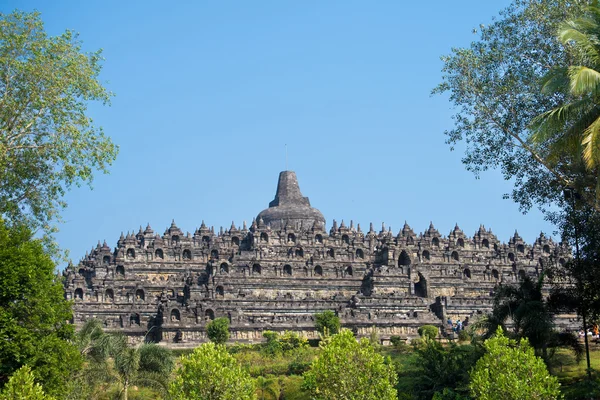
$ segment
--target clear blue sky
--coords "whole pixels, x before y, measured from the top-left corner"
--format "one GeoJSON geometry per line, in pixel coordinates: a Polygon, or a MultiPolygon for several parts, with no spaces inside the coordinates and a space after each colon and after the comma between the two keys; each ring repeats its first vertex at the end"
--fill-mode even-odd
{"type": "Polygon", "coordinates": [[[390,1],[214,1],[210,2],[94,1],[3,1],[0,11],[39,9],[50,33],[57,34],[68,28],[78,32],[87,50],[104,49],[105,61],[102,78],[116,95],[110,107],[91,107],[96,122],[120,145],[120,154],[109,175],[97,176],[93,191],[83,188],[71,191],[58,240],[76,262],[100,239],[114,247],[121,231],[135,230],[149,222],[155,231],[163,232],[174,218],[181,229],[193,232],[203,219],[217,229],[249,221],[273,199],[278,173],[285,168],[284,144],[288,145],[289,169],[296,170],[303,193],[324,213],[329,227],[333,219],[359,222],[365,229],[371,221],[379,229],[383,220],[396,234],[406,219],[416,232],[424,231],[431,220],[444,235],[457,223],[470,236],[483,223],[506,242],[516,229],[530,243],[543,231],[551,235],[553,228],[535,211],[523,216],[513,202],[501,198],[512,187],[496,172],[485,173],[479,181],[462,167],[460,151],[449,151],[443,131],[451,127],[451,107],[446,97],[430,97],[430,91],[441,79],[441,55],[476,38],[471,29],[491,20],[508,2],[479,0],[412,2],[390,1]]]}

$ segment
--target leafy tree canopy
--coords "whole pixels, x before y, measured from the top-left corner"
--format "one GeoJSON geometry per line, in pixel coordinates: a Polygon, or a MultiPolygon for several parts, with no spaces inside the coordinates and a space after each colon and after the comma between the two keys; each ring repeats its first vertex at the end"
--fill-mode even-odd
{"type": "Polygon", "coordinates": [[[176,372],[175,378],[170,387],[170,392],[173,399],[236,400],[248,400],[256,398],[254,382],[250,376],[227,351],[225,346],[212,343],[205,343],[195,349],[193,353],[181,358],[181,365],[176,372]]]}
{"type": "Polygon", "coordinates": [[[454,127],[446,132],[448,142],[452,148],[459,145],[465,148],[463,162],[468,169],[477,175],[491,168],[501,170],[505,178],[514,180],[514,188],[510,196],[525,212],[535,204],[544,210],[549,204],[564,205],[561,193],[564,186],[569,185],[581,175],[581,171],[568,162],[555,162],[550,159],[551,152],[548,146],[540,146],[533,143],[531,125],[535,117],[562,104],[569,94],[557,93],[551,96],[542,92],[543,78],[551,68],[564,68],[568,66],[571,55],[555,37],[559,24],[566,19],[579,15],[589,0],[514,0],[510,6],[500,13],[500,17],[488,26],[480,26],[479,38],[467,48],[454,48],[451,54],[441,58],[444,63],[442,83],[434,89],[434,93],[447,93],[457,112],[454,116],[454,127]]]}
{"type": "Polygon", "coordinates": [[[31,13],[15,11],[9,14],[0,14],[0,213],[7,222],[26,222],[34,229],[42,228],[47,232],[51,231],[51,222],[59,218],[57,212],[65,206],[63,196],[70,187],[84,183],[91,183],[94,169],[105,172],[116,156],[117,148],[87,114],[87,104],[91,101],[99,101],[107,105],[111,96],[98,79],[101,68],[101,52],[85,53],[76,34],[68,30],[61,35],[53,37],[47,35],[38,12],[31,13]]]}
{"type": "Polygon", "coordinates": [[[217,318],[209,323],[206,327],[208,339],[217,344],[222,344],[226,343],[229,338],[229,320],[224,317],[220,317],[222,318],[217,318]]]}
{"type": "Polygon", "coordinates": [[[339,399],[368,400],[388,400],[397,399],[397,392],[395,388],[397,380],[396,372],[392,364],[376,351],[374,347],[366,337],[358,342],[350,330],[344,329],[329,339],[317,359],[313,361],[309,371],[304,373],[304,386],[315,399],[323,399],[334,400],[339,399]]]}
{"type": "Polygon", "coordinates": [[[4,383],[8,377],[24,365],[31,367],[38,382],[42,384],[46,392],[53,395],[59,394],[63,391],[71,372],[79,368],[81,364],[81,358],[76,346],[70,342],[74,335],[73,326],[66,322],[72,318],[71,304],[64,299],[63,286],[54,272],[55,266],[50,257],[46,254],[40,241],[32,239],[31,232],[26,228],[18,226],[7,227],[0,219],[0,384],[4,383]]]}
{"type": "Polygon", "coordinates": [[[477,362],[470,375],[471,379],[470,388],[472,396],[481,400],[508,400],[527,399],[554,400],[560,396],[560,385],[557,378],[550,375],[542,359],[535,356],[533,349],[529,345],[527,339],[521,339],[518,343],[504,336],[503,331],[499,328],[495,336],[485,341],[484,345],[486,352],[477,362]]]}
{"type": "Polygon", "coordinates": [[[334,312],[330,310],[323,311],[325,312],[315,314],[315,325],[317,330],[321,335],[325,336],[329,335],[333,335],[339,332],[341,324],[338,316],[334,312]]]}
{"type": "Polygon", "coordinates": [[[468,394],[469,372],[483,353],[482,347],[477,345],[458,345],[454,343],[444,346],[436,340],[426,338],[418,343],[413,354],[409,356],[409,362],[398,367],[399,379],[399,391],[408,395],[412,398],[419,400],[428,400],[435,396],[440,399],[459,398],[468,394]]]}
{"type": "Polygon", "coordinates": [[[34,378],[30,368],[27,366],[23,366],[13,374],[4,388],[0,393],[0,400],[53,400],[53,398],[45,394],[40,384],[34,382],[34,378]]]}

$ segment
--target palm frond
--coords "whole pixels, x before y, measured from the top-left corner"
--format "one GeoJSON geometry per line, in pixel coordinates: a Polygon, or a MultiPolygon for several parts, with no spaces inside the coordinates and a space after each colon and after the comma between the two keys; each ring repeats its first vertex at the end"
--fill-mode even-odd
{"type": "Polygon", "coordinates": [[[597,166],[600,162],[600,117],[590,124],[588,128],[584,131],[582,140],[583,154],[583,158],[588,168],[592,169],[597,166]]]}
{"type": "Polygon", "coordinates": [[[153,343],[146,343],[139,346],[138,350],[140,354],[140,363],[139,367],[141,371],[162,373],[167,374],[171,372],[174,367],[174,358],[172,352],[166,348],[153,343]]]}
{"type": "Polygon", "coordinates": [[[580,115],[586,111],[589,105],[588,101],[581,99],[555,108],[544,113],[534,118],[530,124],[530,128],[533,133],[531,137],[534,143],[541,144],[553,139],[558,135],[563,132],[565,127],[568,122],[576,120],[580,115]]]}
{"type": "Polygon", "coordinates": [[[566,21],[559,25],[558,36],[559,41],[566,45],[571,42],[581,51],[582,51],[586,58],[590,62],[597,65],[600,64],[600,54],[597,40],[594,40],[596,36],[590,33],[598,29],[598,24],[594,16],[590,15],[585,17],[574,20],[566,21]]]}
{"type": "Polygon", "coordinates": [[[570,81],[570,90],[573,95],[578,96],[589,94],[597,94],[600,90],[600,72],[585,66],[570,66],[568,69],[568,74],[570,81]]]}
{"type": "Polygon", "coordinates": [[[542,93],[551,95],[557,93],[564,93],[568,90],[570,83],[568,68],[564,67],[557,67],[559,68],[554,68],[542,78],[540,82],[542,89],[541,88],[542,93]]]}

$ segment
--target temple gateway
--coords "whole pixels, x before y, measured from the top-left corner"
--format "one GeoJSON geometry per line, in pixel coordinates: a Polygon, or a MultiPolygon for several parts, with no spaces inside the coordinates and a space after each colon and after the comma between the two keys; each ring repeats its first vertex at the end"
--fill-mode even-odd
{"type": "MultiPolygon", "coordinates": [[[[121,235],[114,249],[100,243],[75,266],[71,265],[65,270],[65,297],[74,300],[74,324],[79,325],[92,318],[102,320],[106,330],[123,332],[133,341],[151,339],[172,346],[192,346],[207,341],[206,326],[213,318],[225,317],[230,320],[231,341],[261,341],[264,330],[297,332],[309,338],[317,337],[313,314],[331,309],[340,317],[342,325],[353,330],[358,337],[369,336],[374,328],[384,342],[394,335],[406,338],[416,337],[419,325],[430,324],[442,326],[447,319],[472,319],[492,310],[494,288],[499,284],[514,284],[525,276],[538,277],[548,265],[564,263],[570,251],[542,235],[531,245],[524,242],[517,233],[505,244],[483,226],[470,238],[457,226],[445,237],[431,225],[424,233],[416,234],[407,224],[396,234],[384,227],[377,233],[372,226],[363,231],[359,225],[334,222],[328,232],[323,215],[302,195],[294,171],[282,171],[280,175],[274,200],[250,224],[218,231],[203,224],[192,234],[183,232],[173,222],[161,237],[149,226],[135,234],[121,235]]],[[[576,316],[562,316],[559,322],[568,326],[575,321],[576,316]]]]}

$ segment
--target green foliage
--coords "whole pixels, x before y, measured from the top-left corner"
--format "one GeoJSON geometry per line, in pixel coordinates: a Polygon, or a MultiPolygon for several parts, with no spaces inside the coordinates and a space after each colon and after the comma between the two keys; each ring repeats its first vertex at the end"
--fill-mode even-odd
{"type": "Polygon", "coordinates": [[[451,343],[445,347],[437,341],[426,338],[415,348],[414,353],[408,356],[408,362],[398,365],[399,381],[398,388],[400,392],[405,393],[416,399],[428,400],[439,391],[439,397],[448,390],[459,395],[464,395],[468,394],[469,372],[483,353],[483,349],[479,346],[469,345],[458,345],[451,343]]]}
{"type": "Polygon", "coordinates": [[[294,350],[308,347],[308,340],[295,332],[287,331],[279,334],[272,331],[264,331],[263,336],[266,340],[262,348],[263,353],[271,356],[275,356],[284,353],[288,353],[294,350]]]}
{"type": "Polygon", "coordinates": [[[315,314],[315,325],[318,332],[323,336],[333,335],[338,333],[341,326],[339,318],[334,312],[330,310],[323,311],[325,312],[315,314]]]}
{"type": "Polygon", "coordinates": [[[443,81],[433,92],[448,94],[456,112],[454,116],[454,127],[446,132],[448,142],[453,150],[457,144],[466,149],[462,160],[467,169],[478,175],[489,169],[500,169],[505,179],[514,181],[514,187],[510,197],[525,211],[536,205],[542,208],[554,203],[565,206],[561,195],[563,187],[572,180],[572,175],[578,173],[568,161],[560,164],[547,162],[548,148],[534,146],[531,139],[530,124],[535,117],[561,104],[565,96],[558,93],[551,97],[542,92],[542,79],[548,70],[548,66],[567,67],[569,61],[564,46],[555,39],[559,24],[566,19],[579,15],[589,0],[514,0],[494,22],[479,29],[479,37],[466,48],[455,48],[450,55],[443,56],[443,81]]]}
{"type": "Polygon", "coordinates": [[[395,335],[390,337],[390,342],[393,346],[397,346],[404,342],[404,340],[399,336],[398,336],[395,335]]]}
{"type": "Polygon", "coordinates": [[[255,380],[256,384],[256,388],[257,396],[259,400],[278,400],[281,393],[281,389],[278,378],[271,376],[264,377],[260,376],[255,380]]]}
{"type": "Polygon", "coordinates": [[[247,400],[256,398],[254,381],[250,376],[227,351],[223,345],[217,345],[213,343],[207,343],[197,347],[191,355],[181,357],[181,366],[176,370],[175,378],[170,387],[170,392],[173,398],[183,400],[189,399],[220,400],[247,400]]]}
{"type": "Polygon", "coordinates": [[[302,389],[303,378],[300,376],[294,375],[280,378],[283,393],[281,398],[284,400],[311,400],[310,394],[302,389]]]}
{"type": "Polygon", "coordinates": [[[263,353],[270,356],[280,355],[283,351],[281,342],[278,340],[279,336],[277,332],[269,331],[264,331],[263,336],[266,340],[266,341],[262,349],[263,353]]]}
{"type": "Polygon", "coordinates": [[[441,392],[436,392],[432,398],[432,400],[469,400],[470,398],[457,393],[451,389],[446,388],[441,392]]]}
{"type": "Polygon", "coordinates": [[[283,352],[288,352],[296,349],[308,347],[308,340],[304,337],[295,332],[289,331],[285,331],[280,335],[278,339],[281,344],[283,352]]]}
{"type": "Polygon", "coordinates": [[[311,394],[313,398],[333,400],[340,399],[347,399],[350,393],[353,399],[362,400],[372,399],[374,400],[397,399],[397,394],[394,387],[397,379],[394,367],[380,355],[366,338],[357,341],[350,330],[342,330],[337,334],[332,336],[330,341],[322,348],[322,352],[312,364],[310,370],[304,374],[304,386],[311,394]]]}
{"type": "Polygon", "coordinates": [[[63,286],[54,274],[55,265],[49,256],[45,254],[42,244],[37,240],[32,239],[31,233],[27,228],[15,226],[9,228],[0,219],[0,378],[10,376],[25,364],[29,365],[34,372],[37,382],[41,383],[48,394],[57,395],[64,391],[70,374],[81,366],[82,359],[76,347],[71,342],[74,336],[73,326],[66,322],[72,318],[71,304],[64,299],[63,286]]]}
{"type": "Polygon", "coordinates": [[[422,337],[431,339],[435,339],[438,336],[439,328],[435,326],[431,325],[424,325],[418,328],[418,334],[422,337]]]}
{"type": "Polygon", "coordinates": [[[85,355],[88,361],[83,369],[74,376],[75,381],[70,391],[70,398],[76,399],[85,398],[91,398],[104,386],[111,385],[118,393],[118,397],[126,400],[129,396],[131,387],[135,388],[134,392],[142,390],[137,394],[153,389],[165,395],[168,390],[168,377],[174,367],[173,353],[167,348],[151,343],[143,343],[136,346],[128,345],[126,336],[119,334],[107,334],[101,328],[101,324],[96,320],[92,320],[85,323],[81,330],[77,333],[75,341],[78,345],[81,353],[85,355]]]}
{"type": "Polygon", "coordinates": [[[206,327],[208,339],[217,344],[222,344],[226,343],[229,338],[229,320],[223,316],[212,321],[206,327]]]}
{"type": "Polygon", "coordinates": [[[533,349],[529,345],[527,339],[521,339],[519,343],[504,336],[503,332],[500,327],[495,336],[485,341],[484,345],[486,352],[477,362],[470,375],[471,381],[470,386],[471,394],[478,399],[485,400],[500,399],[504,400],[519,399],[557,399],[560,395],[560,385],[556,377],[551,376],[547,370],[543,360],[535,356],[533,349]]]}
{"type": "MultiPolygon", "coordinates": [[[[592,198],[600,206],[600,181],[597,169],[600,163],[600,95],[600,48],[597,37],[600,26],[600,9],[597,2],[592,2],[592,6],[585,7],[583,16],[560,23],[557,38],[574,57],[568,57],[577,64],[565,67],[562,63],[554,67],[544,78],[543,92],[550,97],[555,97],[557,93],[562,93],[563,103],[541,114],[533,122],[534,142],[542,148],[550,148],[546,161],[553,164],[560,164],[568,160],[585,167],[596,180],[592,198]]],[[[585,194],[586,190],[580,187],[579,192],[585,194]]]]}
{"type": "Polygon", "coordinates": [[[460,330],[458,333],[458,340],[462,342],[466,342],[471,340],[471,336],[469,334],[466,330],[460,330]]]}
{"type": "Polygon", "coordinates": [[[517,337],[527,338],[539,356],[543,357],[546,362],[549,357],[547,350],[561,346],[568,346],[579,356],[583,350],[581,345],[572,334],[560,333],[554,330],[553,314],[546,301],[543,291],[544,277],[540,277],[536,282],[527,276],[520,281],[519,286],[500,286],[496,291],[492,313],[485,321],[487,331],[486,337],[491,336],[498,327],[505,327],[506,321],[510,319],[512,323],[511,333],[517,337]]]}
{"type": "Polygon", "coordinates": [[[34,382],[34,377],[29,366],[23,366],[14,373],[0,393],[0,400],[53,400],[53,398],[45,394],[40,384],[34,382]]]}
{"type": "Polygon", "coordinates": [[[81,43],[76,34],[67,30],[61,36],[50,37],[46,33],[38,12],[31,13],[15,11],[9,14],[0,14],[0,213],[9,222],[27,223],[32,228],[50,231],[49,223],[58,218],[57,212],[65,206],[63,196],[71,186],[92,182],[94,169],[105,172],[116,156],[117,148],[93,122],[87,114],[87,102],[96,101],[107,104],[111,96],[98,80],[102,59],[100,51],[89,53],[82,52],[81,43]]]}

